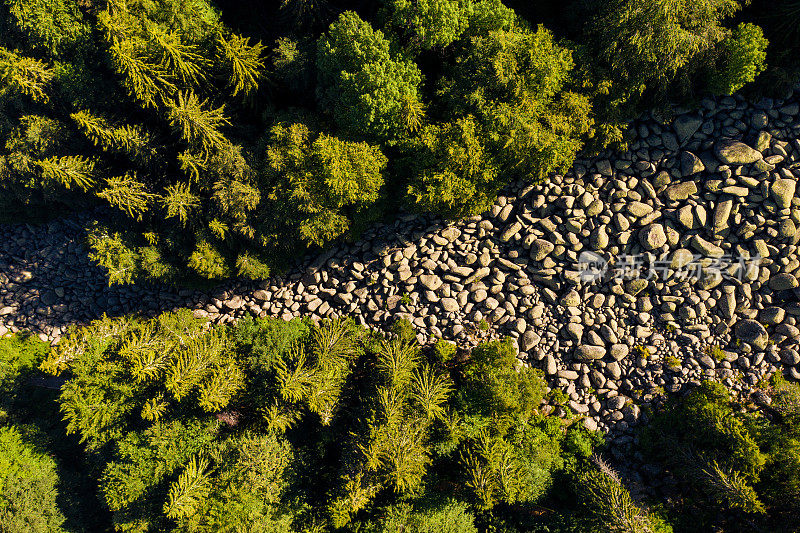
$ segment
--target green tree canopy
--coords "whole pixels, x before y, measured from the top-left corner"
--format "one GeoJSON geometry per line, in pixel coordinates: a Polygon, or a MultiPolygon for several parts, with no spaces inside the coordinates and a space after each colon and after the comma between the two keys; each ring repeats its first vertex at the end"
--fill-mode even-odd
{"type": "Polygon", "coordinates": [[[319,80],[318,96],[320,106],[330,112],[339,127],[356,136],[370,135],[382,139],[398,138],[406,129],[407,115],[404,111],[409,103],[420,102],[419,88],[422,78],[420,71],[413,62],[391,53],[389,42],[380,30],[375,30],[353,12],[345,12],[332,24],[327,33],[319,42],[316,63],[319,80]]]}

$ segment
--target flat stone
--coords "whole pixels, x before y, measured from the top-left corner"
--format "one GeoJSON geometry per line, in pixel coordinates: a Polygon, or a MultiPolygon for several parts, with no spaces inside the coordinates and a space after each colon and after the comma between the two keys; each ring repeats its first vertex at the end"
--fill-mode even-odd
{"type": "Polygon", "coordinates": [[[538,345],[541,340],[541,338],[536,332],[529,328],[521,337],[520,345],[520,349],[527,352],[538,345]]]}
{"type": "Polygon", "coordinates": [[[634,296],[637,295],[645,289],[648,285],[648,281],[640,278],[629,280],[629,281],[625,283],[625,292],[634,296]]]}
{"type": "Polygon", "coordinates": [[[785,311],[783,308],[775,306],[771,306],[765,308],[760,311],[758,317],[760,321],[764,324],[770,325],[774,325],[778,324],[782,322],[785,316],[785,311]]]}
{"type": "Polygon", "coordinates": [[[581,302],[581,298],[578,292],[574,290],[571,290],[563,296],[560,301],[561,305],[568,307],[575,307],[579,306],[581,302]]]}
{"type": "Polygon", "coordinates": [[[678,139],[681,144],[685,143],[686,141],[696,133],[702,124],[702,119],[695,115],[684,114],[677,116],[673,122],[673,126],[676,132],[678,139]]]}
{"type": "Polygon", "coordinates": [[[693,248],[705,256],[713,258],[721,258],[724,254],[724,250],[718,246],[707,241],[698,235],[694,235],[691,240],[691,244],[693,248]]]}
{"type": "Polygon", "coordinates": [[[455,298],[443,298],[439,301],[446,312],[454,312],[458,311],[461,307],[458,302],[455,298]]]}
{"type": "Polygon", "coordinates": [[[531,244],[530,255],[533,260],[538,261],[542,260],[555,250],[555,245],[543,239],[537,239],[531,244]]]}
{"type": "Polygon", "coordinates": [[[499,238],[503,242],[507,242],[517,234],[522,228],[522,222],[517,221],[507,226],[501,234],[499,238]]]}
{"type": "Polygon", "coordinates": [[[772,198],[779,207],[783,209],[791,207],[792,197],[793,199],[796,189],[796,181],[791,179],[783,178],[777,178],[770,187],[770,194],[772,198]]]}
{"type": "Polygon", "coordinates": [[[622,360],[628,356],[629,352],[629,347],[625,344],[613,344],[610,348],[609,352],[611,357],[616,361],[622,360]]]}
{"type": "Polygon", "coordinates": [[[419,281],[423,286],[429,290],[434,291],[438,290],[442,286],[443,282],[438,276],[431,274],[424,274],[419,276],[419,281]]]}
{"type": "Polygon", "coordinates": [[[762,154],[749,146],[739,141],[733,140],[721,140],[716,143],[714,147],[714,152],[716,156],[723,164],[732,165],[740,165],[754,163],[762,158],[762,154]]]}
{"type": "Polygon", "coordinates": [[[695,229],[698,225],[691,205],[686,205],[677,210],[677,218],[679,223],[688,229],[695,229]]]}
{"type": "Polygon", "coordinates": [[[694,175],[705,170],[705,166],[699,157],[692,153],[685,150],[681,155],[680,162],[681,174],[685,177],[694,175]]]}
{"type": "Polygon", "coordinates": [[[766,346],[768,338],[766,329],[756,320],[746,319],[738,322],[735,329],[735,334],[737,338],[744,342],[746,342],[762,349],[766,346]]]}
{"type": "Polygon", "coordinates": [[[244,304],[244,301],[241,296],[237,295],[224,302],[224,306],[232,310],[236,310],[241,308],[244,304]]]}
{"type": "Polygon", "coordinates": [[[653,207],[647,204],[637,201],[633,201],[626,204],[626,210],[632,215],[638,218],[641,218],[648,215],[653,212],[653,207]]]}
{"type": "Polygon", "coordinates": [[[260,301],[269,301],[270,299],[270,293],[264,289],[260,289],[253,292],[253,298],[260,301]]]}
{"type": "Polygon", "coordinates": [[[677,183],[670,186],[663,193],[666,198],[672,201],[686,200],[690,197],[695,195],[698,191],[696,183],[693,181],[685,181],[687,182],[677,183]]]}
{"type": "Polygon", "coordinates": [[[729,228],[729,220],[733,205],[733,199],[726,199],[718,202],[713,215],[713,229],[714,233],[719,233],[729,228]]]}
{"type": "Polygon", "coordinates": [[[787,273],[780,273],[773,276],[769,279],[769,285],[770,289],[777,291],[790,290],[798,287],[799,284],[797,279],[794,275],[787,273]]]}
{"type": "Polygon", "coordinates": [[[548,375],[554,375],[557,373],[558,369],[555,358],[551,354],[545,355],[545,364],[544,362],[545,373],[548,375]]]}
{"type": "Polygon", "coordinates": [[[694,258],[694,254],[690,250],[683,248],[674,251],[671,256],[670,263],[670,268],[675,269],[679,269],[684,267],[692,262],[694,258]]]}
{"type": "Polygon", "coordinates": [[[583,345],[579,345],[575,351],[575,357],[579,360],[588,361],[602,359],[606,354],[606,350],[604,346],[583,345]]]}
{"type": "Polygon", "coordinates": [[[786,218],[781,221],[778,228],[779,235],[784,238],[790,238],[794,237],[797,232],[797,227],[793,220],[789,218],[786,218]]]}
{"type": "Polygon", "coordinates": [[[452,243],[452,242],[456,241],[461,234],[461,231],[457,228],[452,226],[445,229],[440,232],[441,236],[445,238],[448,242],[452,243]]]}

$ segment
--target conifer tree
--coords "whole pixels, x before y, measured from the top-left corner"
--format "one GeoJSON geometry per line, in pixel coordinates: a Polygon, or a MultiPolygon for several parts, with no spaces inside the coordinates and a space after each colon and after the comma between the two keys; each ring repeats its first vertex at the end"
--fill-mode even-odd
{"type": "Polygon", "coordinates": [[[80,156],[65,156],[58,158],[54,157],[42,160],[36,161],[44,179],[58,184],[68,189],[75,187],[85,190],[92,188],[95,182],[94,175],[94,161],[80,156]]]}
{"type": "Polygon", "coordinates": [[[132,160],[141,164],[147,164],[151,162],[155,154],[152,136],[139,125],[124,124],[117,126],[111,124],[104,118],[93,114],[85,109],[70,115],[87,138],[95,145],[107,150],[124,153],[130,156],[132,160]]]}
{"type": "Polygon", "coordinates": [[[176,101],[170,106],[169,117],[170,124],[179,132],[184,140],[191,146],[196,148],[207,157],[213,151],[227,148],[228,142],[219,130],[220,127],[230,123],[224,115],[224,105],[216,109],[212,108],[206,109],[207,101],[200,101],[193,92],[179,92],[176,101]]]}
{"type": "Polygon", "coordinates": [[[230,71],[230,85],[233,89],[232,96],[239,94],[249,95],[257,89],[264,67],[262,56],[264,49],[263,45],[259,42],[251,46],[248,39],[234,34],[226,37],[219,31],[216,36],[217,50],[218,57],[221,62],[225,63],[230,71]]]}
{"type": "Polygon", "coordinates": [[[161,199],[162,204],[167,212],[167,218],[177,217],[183,226],[186,226],[192,213],[200,206],[201,201],[200,197],[192,193],[189,184],[179,182],[168,187],[161,199]]]}
{"type": "Polygon", "coordinates": [[[114,176],[106,179],[105,187],[101,191],[97,193],[97,196],[106,200],[112,206],[122,211],[132,218],[140,221],[144,213],[148,211],[150,205],[155,196],[147,191],[146,185],[138,180],[135,172],[128,172],[121,176],[114,176]]]}
{"type": "Polygon", "coordinates": [[[0,47],[0,79],[3,85],[0,89],[0,98],[9,92],[27,96],[38,102],[48,102],[48,96],[44,90],[53,78],[54,72],[44,63],[35,59],[19,55],[4,48],[0,47]]]}
{"type": "Polygon", "coordinates": [[[170,518],[175,519],[186,518],[194,515],[212,488],[207,470],[209,465],[207,460],[193,457],[179,477],[177,481],[170,486],[169,499],[164,508],[166,515],[170,518]]]}

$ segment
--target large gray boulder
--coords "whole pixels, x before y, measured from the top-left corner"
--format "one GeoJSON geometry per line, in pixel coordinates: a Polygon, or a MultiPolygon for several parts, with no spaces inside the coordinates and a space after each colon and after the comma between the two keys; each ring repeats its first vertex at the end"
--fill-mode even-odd
{"type": "Polygon", "coordinates": [[[715,143],[714,152],[716,156],[723,164],[732,165],[740,165],[754,163],[762,158],[762,154],[749,146],[739,141],[733,140],[722,140],[715,143]]]}
{"type": "Polygon", "coordinates": [[[736,325],[735,332],[736,337],[742,341],[753,345],[763,350],[767,346],[768,337],[766,329],[758,322],[755,320],[747,319],[741,321],[736,325]]]}

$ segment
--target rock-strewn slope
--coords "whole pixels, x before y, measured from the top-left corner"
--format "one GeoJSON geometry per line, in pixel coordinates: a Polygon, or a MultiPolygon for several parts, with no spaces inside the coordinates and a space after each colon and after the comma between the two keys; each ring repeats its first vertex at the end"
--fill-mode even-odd
{"type": "Polygon", "coordinates": [[[406,315],[419,329],[422,342],[440,336],[468,345],[487,334],[504,333],[516,337],[522,360],[542,369],[553,384],[567,392],[570,409],[587,415],[586,426],[623,430],[641,418],[640,406],[665,390],[676,391],[688,382],[714,376],[736,391],[748,391],[762,376],[780,369],[800,380],[800,357],[798,353],[800,204],[800,111],[795,97],[784,102],[764,101],[754,106],[740,99],[704,100],[699,110],[677,116],[669,125],[650,120],[635,124],[636,137],[626,152],[606,153],[592,161],[579,161],[570,171],[539,186],[515,186],[485,215],[450,225],[411,216],[374,230],[359,243],[312,258],[290,275],[254,286],[234,282],[208,293],[148,287],[106,288],[100,272],[86,261],[77,223],[62,220],[42,227],[8,226],[0,228],[0,331],[30,328],[53,340],[70,324],[109,314],[190,306],[200,315],[224,322],[250,313],[286,317],[302,314],[323,317],[349,313],[365,324],[381,325],[406,315]],[[587,259],[601,268],[587,276],[587,259]],[[485,333],[479,325],[485,320],[492,329],[485,333]]]}

